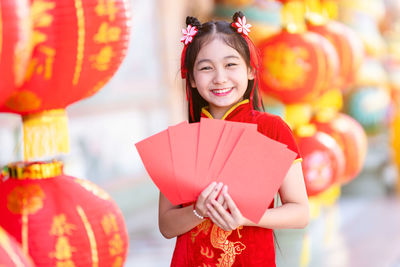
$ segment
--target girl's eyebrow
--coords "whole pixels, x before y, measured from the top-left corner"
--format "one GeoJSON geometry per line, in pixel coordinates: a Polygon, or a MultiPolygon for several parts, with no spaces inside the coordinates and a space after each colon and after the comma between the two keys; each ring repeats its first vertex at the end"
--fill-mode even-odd
{"type": "MultiPolygon", "coordinates": [[[[241,58],[235,55],[229,55],[227,56],[226,56],[222,59],[239,59],[241,58]]],[[[197,64],[200,64],[204,62],[213,62],[209,59],[202,59],[198,61],[197,64]]]]}

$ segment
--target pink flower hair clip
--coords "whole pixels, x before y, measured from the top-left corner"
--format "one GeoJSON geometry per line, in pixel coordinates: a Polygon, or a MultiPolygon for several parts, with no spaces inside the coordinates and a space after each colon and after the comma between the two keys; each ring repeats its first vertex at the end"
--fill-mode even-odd
{"type": "Polygon", "coordinates": [[[232,26],[237,29],[237,32],[245,35],[248,36],[248,34],[250,31],[250,27],[252,27],[252,25],[247,23],[246,17],[244,15],[242,18],[238,17],[236,22],[234,22],[233,21],[232,26]]]}
{"type": "Polygon", "coordinates": [[[181,39],[181,43],[182,41],[185,45],[186,46],[190,43],[192,42],[193,38],[197,33],[198,31],[196,27],[197,26],[194,26],[188,25],[186,29],[182,29],[183,37],[181,39]]]}

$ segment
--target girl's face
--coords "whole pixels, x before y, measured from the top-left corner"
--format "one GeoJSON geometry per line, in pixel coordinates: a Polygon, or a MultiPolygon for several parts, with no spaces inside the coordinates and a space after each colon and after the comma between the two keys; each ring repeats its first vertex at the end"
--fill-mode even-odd
{"type": "Polygon", "coordinates": [[[194,78],[191,82],[191,86],[197,89],[199,93],[209,104],[209,111],[215,118],[223,116],[230,108],[243,99],[243,97],[248,85],[248,80],[254,79],[251,69],[247,67],[245,61],[237,51],[218,38],[216,38],[203,45],[198,54],[194,64],[193,73],[194,78]]]}

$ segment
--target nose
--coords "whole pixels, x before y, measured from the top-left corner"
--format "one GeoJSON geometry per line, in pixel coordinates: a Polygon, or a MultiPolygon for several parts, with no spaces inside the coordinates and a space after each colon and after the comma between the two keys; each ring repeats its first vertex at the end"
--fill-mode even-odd
{"type": "Polygon", "coordinates": [[[226,72],[223,68],[217,68],[215,72],[213,73],[215,73],[214,78],[213,80],[214,84],[223,84],[227,81],[227,77],[226,72]]]}

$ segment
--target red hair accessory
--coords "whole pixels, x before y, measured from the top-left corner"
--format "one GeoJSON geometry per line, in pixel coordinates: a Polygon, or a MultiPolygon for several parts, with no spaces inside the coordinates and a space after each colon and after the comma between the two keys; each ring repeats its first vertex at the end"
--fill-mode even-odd
{"type": "MultiPolygon", "coordinates": [[[[238,33],[241,34],[246,41],[247,44],[250,52],[250,59],[251,65],[253,68],[253,72],[255,80],[252,91],[251,90],[250,100],[252,109],[253,107],[253,102],[254,94],[256,83],[258,83],[260,79],[259,78],[259,73],[260,63],[261,61],[259,57],[259,54],[254,44],[249,37],[248,34],[250,31],[250,27],[252,27],[252,25],[247,23],[247,20],[245,16],[239,17],[238,15],[236,22],[232,22],[232,27],[236,28],[238,33]]],[[[261,97],[259,93],[258,105],[261,106],[261,97]]]]}
{"type": "Polygon", "coordinates": [[[252,27],[252,25],[247,23],[246,17],[244,15],[242,18],[238,17],[236,22],[234,22],[233,21],[232,26],[237,29],[237,32],[243,34],[247,36],[250,31],[250,27],[252,27]]]}
{"type": "Polygon", "coordinates": [[[194,26],[188,25],[186,29],[182,29],[183,37],[181,39],[181,43],[182,41],[185,45],[185,46],[192,42],[193,38],[197,33],[198,31],[196,27],[197,26],[194,26]]]}
{"type": "Polygon", "coordinates": [[[193,38],[198,32],[196,26],[193,26],[189,24],[186,29],[182,29],[183,37],[181,38],[181,42],[184,43],[184,47],[182,51],[181,58],[181,75],[182,79],[186,79],[187,69],[184,64],[185,59],[186,51],[188,44],[192,42],[193,38]]]}
{"type": "Polygon", "coordinates": [[[190,106],[190,114],[192,118],[194,121],[193,106],[191,93],[189,87],[189,82],[187,79],[187,69],[184,63],[185,61],[186,51],[188,44],[192,42],[193,38],[198,32],[196,26],[193,26],[189,24],[186,29],[182,29],[183,37],[181,38],[181,42],[184,43],[184,47],[182,51],[181,58],[181,75],[182,79],[186,79],[186,96],[190,106]]]}

